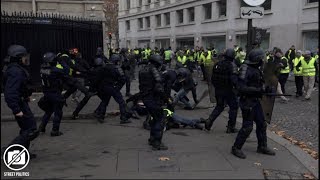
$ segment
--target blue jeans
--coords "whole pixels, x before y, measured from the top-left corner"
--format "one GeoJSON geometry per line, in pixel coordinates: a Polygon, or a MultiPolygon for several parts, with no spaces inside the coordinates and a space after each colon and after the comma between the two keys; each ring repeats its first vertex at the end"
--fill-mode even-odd
{"type": "Polygon", "coordinates": [[[182,87],[178,92],[174,98],[173,103],[174,104],[175,104],[179,101],[180,101],[187,107],[192,107],[190,103],[191,102],[189,102],[184,98],[183,97],[187,95],[189,91],[185,91],[182,87]]]}
{"type": "Polygon", "coordinates": [[[173,121],[177,123],[182,123],[180,124],[187,125],[193,127],[196,125],[194,124],[200,123],[200,119],[196,119],[186,118],[182,116],[178,115],[175,113],[173,113],[172,118],[173,121]]]}

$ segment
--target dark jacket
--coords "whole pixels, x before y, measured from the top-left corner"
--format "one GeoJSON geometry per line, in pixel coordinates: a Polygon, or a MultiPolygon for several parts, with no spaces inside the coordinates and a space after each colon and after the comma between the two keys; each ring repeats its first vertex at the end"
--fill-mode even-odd
{"type": "Polygon", "coordinates": [[[5,100],[9,108],[12,110],[13,114],[17,114],[21,111],[21,107],[20,106],[21,102],[29,97],[32,93],[32,89],[30,88],[31,82],[29,76],[29,74],[25,68],[18,64],[14,63],[10,64],[9,64],[5,72],[4,73],[4,94],[5,100]]]}

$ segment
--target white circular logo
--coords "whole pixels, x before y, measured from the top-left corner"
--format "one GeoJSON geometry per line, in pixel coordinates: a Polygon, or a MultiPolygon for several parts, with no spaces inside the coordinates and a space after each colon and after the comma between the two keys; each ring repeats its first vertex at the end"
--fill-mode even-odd
{"type": "Polygon", "coordinates": [[[17,144],[13,144],[7,148],[6,149],[4,153],[3,158],[5,165],[10,169],[14,171],[18,171],[23,169],[28,165],[30,158],[30,157],[29,153],[27,149],[21,145],[17,144]]]}
{"type": "Polygon", "coordinates": [[[244,2],[250,6],[258,6],[264,3],[266,1],[264,0],[244,0],[244,2]]]}

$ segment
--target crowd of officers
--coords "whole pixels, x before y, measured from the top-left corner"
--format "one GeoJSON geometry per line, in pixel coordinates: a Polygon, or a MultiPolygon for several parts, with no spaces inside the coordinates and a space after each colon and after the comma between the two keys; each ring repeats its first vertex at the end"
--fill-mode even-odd
{"type": "Polygon", "coordinates": [[[21,130],[19,135],[10,144],[20,144],[28,149],[31,141],[37,137],[40,132],[44,133],[48,122],[52,114],[54,114],[51,136],[59,136],[63,134],[60,130],[60,124],[63,113],[63,106],[67,106],[66,101],[71,95],[75,98],[78,91],[84,94],[84,98],[79,102],[73,113],[73,119],[79,118],[79,113],[88,102],[91,97],[97,95],[101,101],[94,113],[98,121],[103,123],[107,107],[112,96],[119,105],[121,124],[131,123],[130,118],[135,117],[135,111],[140,112],[145,109],[149,117],[147,123],[150,130],[150,137],[148,141],[153,150],[165,150],[169,148],[163,144],[162,139],[164,128],[168,126],[170,119],[176,124],[188,125],[194,128],[210,130],[215,120],[227,105],[229,106],[229,119],[226,133],[239,133],[232,148],[232,153],[239,158],[246,158],[241,149],[253,128],[253,121],[257,126],[258,148],[256,152],[271,155],[276,155],[273,151],[267,147],[266,124],[260,102],[262,95],[266,93],[276,93],[273,89],[264,86],[263,64],[267,62],[277,64],[277,75],[281,93],[285,93],[285,84],[291,69],[296,77],[297,97],[302,95],[303,91],[301,83],[305,82],[304,89],[306,93],[305,99],[310,99],[318,66],[318,53],[313,58],[310,51],[295,51],[292,46],[284,56],[280,48],[274,48],[272,52],[265,52],[258,48],[254,48],[247,56],[241,47],[236,46],[219,53],[213,48],[206,49],[197,47],[193,49],[184,48],[173,52],[171,48],[158,50],[136,48],[132,50],[125,48],[112,50],[109,59],[104,54],[102,48],[98,48],[91,64],[84,60],[76,47],[56,53],[48,52],[43,55],[40,73],[44,95],[38,102],[39,107],[45,112],[39,127],[37,127],[33,114],[28,105],[33,90],[30,86],[30,77],[26,67],[30,64],[26,48],[20,45],[11,45],[8,49],[8,54],[3,71],[4,75],[4,94],[6,103],[12,111],[21,130]],[[174,107],[180,101],[185,105],[185,109],[192,110],[199,102],[196,91],[197,83],[193,77],[195,70],[203,73],[203,80],[210,80],[215,89],[216,107],[207,119],[188,119],[174,114],[174,107]],[[139,68],[139,93],[132,95],[130,91],[130,83],[135,77],[136,64],[139,68]],[[243,124],[240,130],[235,129],[238,107],[240,107],[243,115],[243,124]],[[130,98],[125,101],[120,91],[126,83],[126,95],[130,98]],[[193,107],[187,97],[188,92],[192,92],[194,103],[193,107]],[[171,98],[171,89],[177,92],[175,96],[171,98]],[[212,72],[208,74],[208,66],[213,67],[212,72]],[[127,107],[130,101],[134,102],[133,106],[127,107]],[[204,127],[199,124],[203,123],[204,127]]]}

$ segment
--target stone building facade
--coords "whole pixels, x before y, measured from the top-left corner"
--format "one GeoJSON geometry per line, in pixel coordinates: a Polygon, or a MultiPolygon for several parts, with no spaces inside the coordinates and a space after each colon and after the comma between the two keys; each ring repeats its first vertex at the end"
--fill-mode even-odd
{"type": "Polygon", "coordinates": [[[107,34],[108,30],[105,24],[106,23],[105,16],[103,9],[104,1],[96,0],[1,0],[1,11],[5,11],[9,13],[14,12],[20,12],[47,13],[54,13],[58,14],[71,16],[82,17],[103,21],[103,27],[104,49],[107,54],[107,47],[108,39],[107,34]]]}
{"type": "MultiPolygon", "coordinates": [[[[143,0],[119,0],[119,35],[120,47],[129,47],[129,48],[150,46],[151,47],[166,48],[170,46],[174,49],[186,46],[192,47],[197,46],[210,47],[214,46],[216,49],[220,50],[237,44],[245,48],[248,20],[240,18],[240,7],[247,6],[242,0],[143,0]]],[[[295,45],[297,49],[308,49],[315,51],[318,46],[318,26],[319,22],[318,18],[319,4],[318,0],[266,0],[263,5],[265,12],[263,19],[253,19],[253,26],[267,30],[267,34],[263,39],[261,46],[265,49],[271,49],[276,46],[286,50],[292,45],[295,45]]]]}

